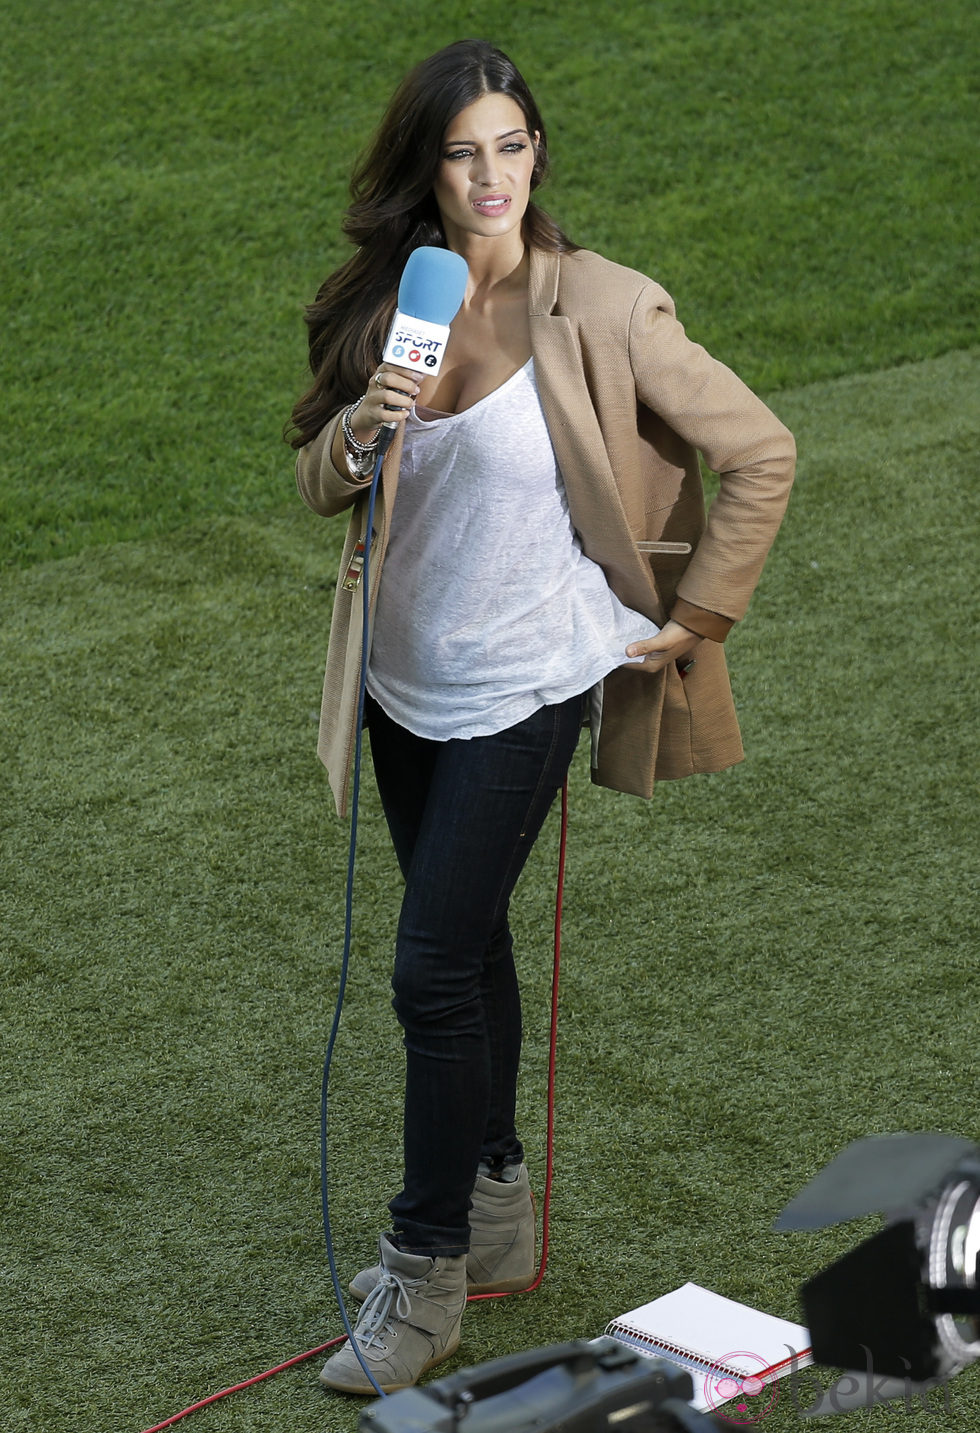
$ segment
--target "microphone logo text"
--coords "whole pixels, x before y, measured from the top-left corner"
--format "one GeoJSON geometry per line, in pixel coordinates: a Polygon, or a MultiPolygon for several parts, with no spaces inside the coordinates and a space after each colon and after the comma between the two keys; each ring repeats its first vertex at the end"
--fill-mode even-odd
{"type": "Polygon", "coordinates": [[[437,373],[441,365],[449,336],[448,327],[431,323],[417,316],[397,312],[384,349],[383,359],[409,369],[424,369],[433,374],[437,373]]]}

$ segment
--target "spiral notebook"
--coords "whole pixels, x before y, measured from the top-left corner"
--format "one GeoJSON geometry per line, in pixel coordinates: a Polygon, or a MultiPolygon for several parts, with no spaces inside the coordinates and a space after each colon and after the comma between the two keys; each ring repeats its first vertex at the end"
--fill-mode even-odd
{"type": "Polygon", "coordinates": [[[688,1283],[611,1321],[604,1332],[644,1355],[667,1360],[690,1372],[694,1383],[694,1405],[703,1411],[736,1399],[757,1409],[773,1398],[772,1382],[812,1362],[809,1332],[802,1326],[751,1308],[692,1283],[688,1283]]]}

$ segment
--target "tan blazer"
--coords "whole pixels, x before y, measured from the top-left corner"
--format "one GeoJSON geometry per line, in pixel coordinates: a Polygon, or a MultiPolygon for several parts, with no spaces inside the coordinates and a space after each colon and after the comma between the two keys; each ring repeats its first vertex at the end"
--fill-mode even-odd
{"type": "MultiPolygon", "coordinates": [[[[594,781],[649,798],[655,781],[722,769],[742,759],[742,752],[722,644],[733,623],[743,616],[788,502],[796,450],[790,433],[734,374],[686,337],[667,292],[647,278],[586,251],[561,256],[534,250],[531,257],[529,312],[535,376],[574,522],[586,554],[601,566],[621,601],[660,624],[670,615],[704,638],[695,651],[696,664],[682,681],[672,663],[658,673],[623,666],[606,677],[594,781]],[[698,452],[722,480],[706,523],[698,452]]],[[[344,585],[355,544],[364,537],[365,485],[355,485],[335,471],[329,453],[339,416],[297,454],[297,481],[301,497],[315,511],[329,517],[354,504],[337,590],[329,641],[318,749],[343,815],[354,747],[360,661],[362,596],[344,585]]],[[[373,611],[397,489],[402,429],[386,456],[376,504],[370,580],[373,611]]],[[[514,561],[533,561],[534,533],[529,530],[525,549],[514,561]]]]}

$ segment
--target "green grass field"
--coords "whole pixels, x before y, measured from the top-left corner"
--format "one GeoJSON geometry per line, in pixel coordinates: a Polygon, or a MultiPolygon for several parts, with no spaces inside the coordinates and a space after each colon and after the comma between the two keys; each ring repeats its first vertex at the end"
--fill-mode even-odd
{"type": "MultiPolygon", "coordinates": [[[[196,1400],[338,1333],[319,1224],[319,1075],[338,980],[346,839],[314,757],[319,686],[341,530],[301,508],[280,431],[305,375],[301,307],[342,251],[337,234],[349,165],[406,64],[459,35],[483,32],[512,53],[538,92],[555,162],[547,203],[579,241],[655,275],[673,292],[689,330],[763,391],[797,435],[801,457],[794,501],[748,618],[728,644],[749,759],[729,774],[662,787],[649,805],[590,787],[583,747],[572,772],[551,1264],[539,1293],[470,1309],[457,1365],[601,1330],[607,1319],[688,1279],[791,1318],[798,1285],[867,1228],[777,1237],[770,1226],[780,1207],[849,1139],[885,1130],[936,1128],[980,1139],[974,1076],[977,828],[974,553],[980,394],[975,300],[977,179],[968,58],[977,27],[966,0],[930,12],[893,0],[724,7],[674,0],[611,11],[543,0],[528,17],[498,3],[434,3],[387,17],[344,3],[165,0],[4,8],[1,272],[6,318],[0,470],[0,795],[3,829],[2,1239],[0,1430],[139,1433],[196,1400]]],[[[333,1212],[344,1275],[370,1258],[397,1171],[401,1054],[386,987],[399,890],[370,776],[362,815],[352,973],[333,1077],[333,1212]]],[[[522,1112],[535,1184],[542,1184],[550,928],[558,831],[553,814],[521,885],[516,911],[528,1020],[522,1112]]],[[[178,1424],[220,1433],[354,1433],[360,1404],[321,1393],[315,1359],[178,1424]]],[[[974,1433],[980,1419],[980,1369],[957,1379],[934,1425],[974,1433]]],[[[840,1433],[904,1429],[912,1416],[901,1404],[839,1419],[840,1433]]],[[[802,1422],[786,1388],[762,1426],[779,1433],[802,1422]]]]}

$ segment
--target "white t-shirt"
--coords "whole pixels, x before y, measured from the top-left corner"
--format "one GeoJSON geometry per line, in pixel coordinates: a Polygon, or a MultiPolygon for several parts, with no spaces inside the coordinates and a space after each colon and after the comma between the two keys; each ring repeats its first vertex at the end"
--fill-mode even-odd
{"type": "Polygon", "coordinates": [[[417,735],[438,740],[490,735],[516,724],[541,707],[587,691],[626,659],[626,643],[657,635],[657,625],[619,602],[598,566],[584,555],[575,530],[529,362],[494,392],[458,415],[409,414],[384,570],[378,598],[367,681],[368,690],[394,720],[417,735]]]}

